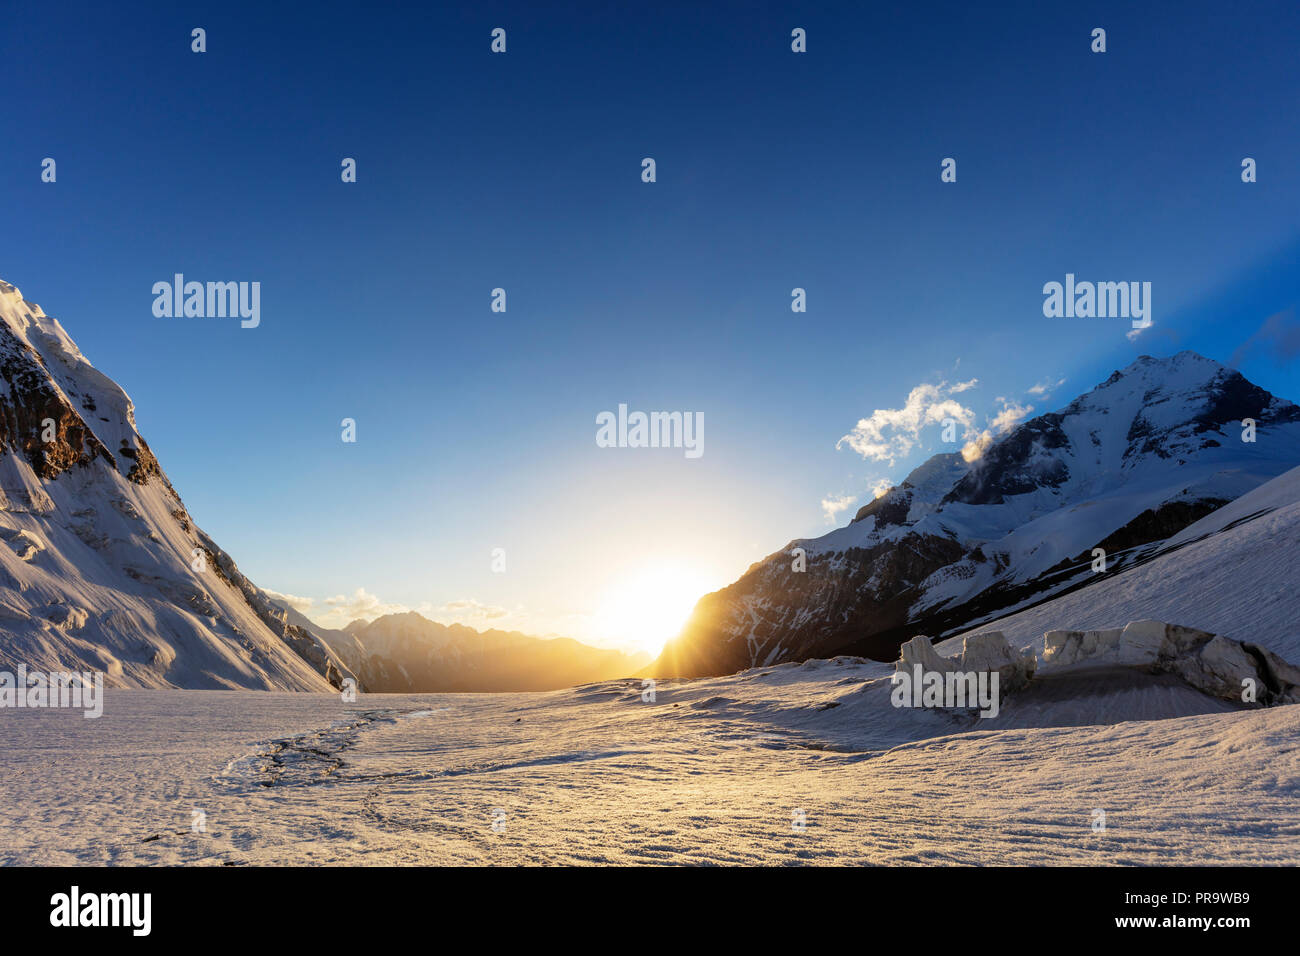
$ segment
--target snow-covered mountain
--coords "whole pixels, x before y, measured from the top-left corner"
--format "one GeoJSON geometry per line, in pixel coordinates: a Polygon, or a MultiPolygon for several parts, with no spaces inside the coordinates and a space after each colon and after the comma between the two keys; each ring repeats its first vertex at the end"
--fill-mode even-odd
{"type": "Polygon", "coordinates": [[[329,691],[349,672],[326,644],[286,620],[286,613],[241,574],[231,558],[192,522],[181,500],[135,426],[133,403],[119,386],[91,365],[60,325],[8,283],[0,282],[0,668],[12,671],[21,663],[32,671],[101,670],[109,686],[272,689],[329,691]]]}
{"type": "Polygon", "coordinates": [[[650,663],[648,655],[634,655],[615,650],[590,646],[568,638],[541,638],[514,631],[491,629],[482,632],[464,625],[436,623],[415,612],[384,615],[372,621],[354,621],[341,630],[321,628],[289,607],[287,619],[324,640],[358,678],[362,689],[372,693],[483,692],[545,691],[632,675],[650,663]]]}
{"type": "MultiPolygon", "coordinates": [[[[1043,652],[1043,635],[1063,621],[1079,629],[1107,628],[1132,620],[1161,619],[1195,626],[1239,642],[1255,644],[1292,662],[1300,663],[1300,594],[1295,585],[1297,556],[1300,552],[1300,465],[1223,506],[1164,541],[1146,558],[1114,574],[1103,575],[1090,587],[1058,592],[1058,596],[997,617],[996,624],[978,623],[972,630],[994,627],[1005,634],[1013,646],[1043,652]]],[[[937,644],[939,651],[958,649],[964,633],[937,644]]]]}
{"type": "Polygon", "coordinates": [[[957,454],[934,455],[901,483],[860,510],[849,525],[818,538],[797,540],[750,568],[736,583],[701,599],[681,636],[667,647],[654,672],[684,676],[724,673],[751,666],[847,653],[892,660],[899,645],[919,632],[940,637],[1076,589],[1088,587],[1152,557],[1164,541],[1185,527],[1300,463],[1300,407],[1271,395],[1233,370],[1189,351],[1162,360],[1143,356],[1061,410],[1029,419],[993,443],[973,462],[957,454]],[[1092,551],[1099,547],[1106,551],[1106,572],[1094,573],[1092,551]],[[796,571],[795,548],[806,552],[806,571],[796,571]],[[1241,422],[1254,421],[1253,437],[1241,422]]]}

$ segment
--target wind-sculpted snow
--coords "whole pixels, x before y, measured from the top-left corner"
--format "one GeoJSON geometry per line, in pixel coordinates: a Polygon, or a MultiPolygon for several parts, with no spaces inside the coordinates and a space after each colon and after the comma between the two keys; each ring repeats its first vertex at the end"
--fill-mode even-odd
{"type": "Polygon", "coordinates": [[[716,674],[765,663],[850,652],[886,659],[915,632],[952,632],[1032,602],[1095,582],[1092,549],[1103,547],[1112,573],[1147,559],[1163,540],[1300,463],[1300,408],[1247,382],[1239,373],[1189,351],[1165,360],[1143,357],[1061,410],[1028,420],[994,443],[973,463],[953,454],[937,455],[913,471],[905,481],[859,511],[850,524],[819,538],[796,540],[757,564],[734,584],[702,598],[681,636],[669,645],[654,671],[664,675],[716,674]]]}
{"type": "Polygon", "coordinates": [[[60,324],[8,284],[0,281],[0,668],[13,672],[20,664],[39,671],[102,671],[109,686],[330,690],[348,671],[324,643],[286,621],[284,613],[240,573],[233,560],[196,526],[135,426],[134,407],[123,389],[89,364],[60,324]]]}

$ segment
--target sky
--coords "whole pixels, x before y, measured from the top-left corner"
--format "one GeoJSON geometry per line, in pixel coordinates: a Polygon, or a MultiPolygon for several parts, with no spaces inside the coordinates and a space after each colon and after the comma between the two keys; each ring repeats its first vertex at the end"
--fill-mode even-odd
{"type": "Polygon", "coordinates": [[[825,533],[945,444],[929,410],[959,408],[963,443],[1067,403],[1137,357],[1192,349],[1227,363],[1275,394],[1300,400],[1296,307],[1300,301],[1300,74],[1294,69],[1300,10],[1294,3],[909,5],[755,4],[249,4],[48,4],[7,11],[0,52],[4,66],[0,276],[61,321],[88,358],[134,398],[139,426],[196,520],[260,586],[285,595],[322,625],[409,608],[438,620],[570,636],[608,646],[654,647],[694,601],[793,539],[825,533]],[[178,273],[191,280],[260,282],[261,324],[246,330],[235,318],[155,317],[153,285],[178,273]],[[1045,318],[1043,285],[1078,280],[1151,282],[1151,327],[1134,336],[1127,318],[1045,318]],[[596,417],[619,406],[702,415],[703,450],[598,447],[596,417]],[[1257,182],[1242,183],[1242,158],[1256,160],[1257,182]],[[807,52],[791,51],[792,29],[806,30],[807,52]],[[490,51],[495,27],[506,30],[506,53],[490,51]],[[43,158],[56,160],[56,182],[41,182],[43,158]],[[343,158],[356,159],[356,182],[341,181],[343,158]],[[941,182],[943,159],[956,159],[956,182],[941,182]],[[792,289],[805,289],[807,312],[792,312],[792,289]],[[494,288],[506,289],[506,312],[491,311],[494,288]],[[191,50],[193,28],[206,30],[206,52],[191,50]],[[1106,52],[1091,51],[1095,27],[1106,29],[1106,52]],[[342,441],[343,418],[356,421],[356,442],[342,441]],[[642,181],[643,158],[655,159],[655,182],[642,181]]]}

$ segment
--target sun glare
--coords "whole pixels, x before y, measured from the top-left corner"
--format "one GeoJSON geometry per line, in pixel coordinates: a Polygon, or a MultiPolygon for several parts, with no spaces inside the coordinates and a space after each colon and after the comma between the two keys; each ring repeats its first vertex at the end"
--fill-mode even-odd
{"type": "Polygon", "coordinates": [[[703,576],[689,569],[670,566],[658,566],[643,569],[620,580],[608,591],[596,615],[596,628],[610,640],[625,643],[654,655],[658,654],[665,644],[679,633],[700,597],[713,588],[703,582],[703,576]]]}

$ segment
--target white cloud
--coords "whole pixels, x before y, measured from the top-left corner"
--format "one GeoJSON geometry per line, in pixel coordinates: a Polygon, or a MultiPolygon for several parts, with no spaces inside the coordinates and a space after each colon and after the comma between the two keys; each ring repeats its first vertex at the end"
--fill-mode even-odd
{"type": "Polygon", "coordinates": [[[961,452],[965,461],[972,462],[981,458],[996,438],[1009,431],[1033,410],[1033,406],[1010,402],[1003,398],[998,398],[1003,406],[988,422],[990,426],[966,443],[961,452]]]}
{"type": "MultiPolygon", "coordinates": [[[[341,594],[324,599],[319,606],[314,599],[287,595],[267,590],[267,594],[292,606],[314,623],[324,628],[341,629],[355,620],[370,621],[387,614],[400,614],[413,611],[440,623],[458,623],[481,629],[502,626],[502,620],[514,616],[515,612],[505,608],[484,604],[472,598],[451,601],[437,606],[425,601],[413,607],[398,603],[386,602],[359,586],[351,595],[341,594]]],[[[511,627],[521,627],[516,622],[511,627]]]]}
{"type": "Polygon", "coordinates": [[[288,605],[300,613],[306,614],[314,602],[312,598],[296,596],[274,591],[269,589],[262,589],[264,593],[273,599],[288,605]]]}
{"type": "MultiPolygon", "coordinates": [[[[821,506],[828,524],[835,524],[838,515],[852,507],[858,500],[857,496],[851,495],[829,496],[822,499],[821,506]]],[[[882,478],[868,484],[873,499],[879,498],[895,486],[888,478],[882,478]]]]}
{"type": "Polygon", "coordinates": [[[980,459],[993,441],[993,436],[990,431],[986,430],[963,446],[961,453],[964,460],[969,463],[980,459]]]}
{"type": "Polygon", "coordinates": [[[822,499],[821,504],[827,523],[834,523],[838,514],[846,510],[856,502],[856,497],[851,495],[845,495],[837,497],[828,496],[822,499]]]}
{"type": "Polygon", "coordinates": [[[325,628],[339,629],[356,620],[364,620],[369,621],[387,614],[405,613],[412,610],[427,614],[431,607],[426,603],[413,609],[401,604],[386,603],[359,586],[350,596],[342,594],[327,598],[322,602],[329,610],[301,611],[312,621],[325,628]]]}
{"type": "Polygon", "coordinates": [[[1045,398],[1058,388],[1065,383],[1066,379],[1063,377],[1054,382],[1049,378],[1031,387],[1027,390],[1029,394],[1039,397],[1045,398]]]}
{"type": "Polygon", "coordinates": [[[1034,408],[1030,405],[1023,405],[1009,401],[994,417],[991,422],[994,429],[1000,434],[1007,432],[1017,423],[1025,418],[1034,408]]]}
{"type": "Polygon", "coordinates": [[[896,459],[907,455],[919,445],[921,431],[925,426],[942,424],[950,418],[969,432],[974,421],[974,412],[949,396],[975,387],[977,379],[949,386],[947,382],[919,385],[912,389],[901,409],[875,409],[870,416],[859,420],[853,430],[837,442],[837,449],[846,444],[864,458],[886,462],[893,468],[896,459]]]}
{"type": "Polygon", "coordinates": [[[888,479],[882,478],[873,483],[871,487],[873,498],[877,498],[881,497],[889,491],[895,485],[888,479]]]}
{"type": "Polygon", "coordinates": [[[471,624],[476,621],[496,621],[512,614],[508,609],[496,606],[485,605],[473,598],[453,601],[435,608],[433,612],[440,621],[453,621],[457,623],[471,624]]]}

